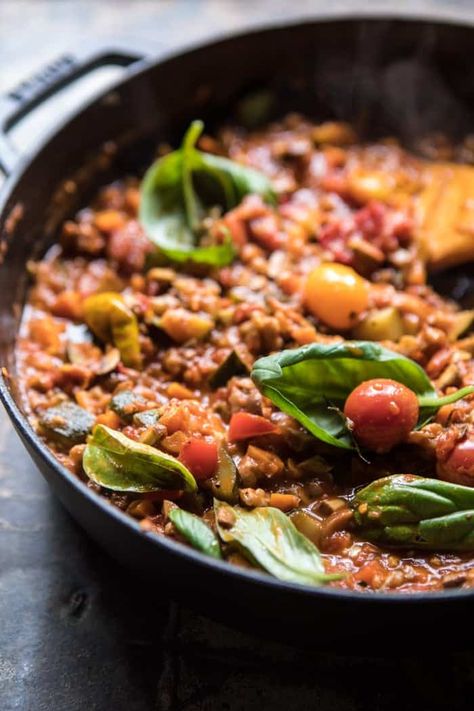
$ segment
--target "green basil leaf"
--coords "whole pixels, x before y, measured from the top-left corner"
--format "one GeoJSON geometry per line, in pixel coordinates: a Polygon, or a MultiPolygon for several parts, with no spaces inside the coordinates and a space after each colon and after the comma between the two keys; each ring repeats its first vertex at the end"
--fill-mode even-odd
{"type": "Polygon", "coordinates": [[[208,525],[199,517],[180,508],[176,507],[171,509],[168,515],[170,520],[178,531],[190,544],[194,548],[205,554],[218,559],[222,558],[219,542],[217,537],[208,525]]]}
{"type": "Polygon", "coordinates": [[[261,392],[283,411],[292,416],[323,442],[344,449],[356,449],[353,440],[340,411],[352,390],[362,382],[375,378],[390,378],[405,385],[417,395],[420,406],[419,426],[427,422],[437,409],[447,402],[453,402],[474,391],[473,385],[445,398],[438,398],[436,392],[424,370],[413,360],[370,341],[346,341],[332,344],[313,343],[293,350],[288,350],[257,360],[252,370],[251,377],[261,392]]]}
{"type": "Polygon", "coordinates": [[[388,545],[401,546],[419,549],[474,550],[474,489],[439,480],[410,475],[393,475],[373,482],[357,492],[352,502],[354,510],[354,524],[362,536],[368,540],[388,545]]]}
{"type": "Polygon", "coordinates": [[[214,503],[218,533],[224,542],[234,544],[251,563],[256,564],[272,575],[282,580],[316,586],[343,577],[338,574],[326,574],[319,551],[313,543],[298,531],[290,519],[278,509],[271,507],[258,507],[250,511],[237,507],[232,507],[225,503],[216,500],[214,503]],[[226,510],[229,521],[234,521],[230,528],[225,527],[219,523],[219,512],[226,510]]]}
{"type": "Polygon", "coordinates": [[[207,207],[219,204],[226,210],[236,206],[246,194],[258,193],[269,202],[275,202],[275,194],[267,177],[255,170],[227,159],[196,150],[195,145],[203,128],[202,122],[194,121],[188,130],[179,149],[157,160],[146,173],[142,183],[139,219],[147,235],[168,258],[178,262],[192,261],[213,266],[223,266],[230,263],[236,254],[230,236],[220,245],[199,246],[199,229],[207,207]]]}
{"type": "Polygon", "coordinates": [[[228,209],[236,206],[247,194],[259,194],[264,201],[271,205],[276,203],[276,197],[270,181],[264,174],[254,169],[221,156],[194,151],[195,170],[207,173],[220,183],[226,195],[226,204],[222,205],[228,209]]]}
{"type": "Polygon", "coordinates": [[[114,430],[102,425],[96,425],[87,443],[83,458],[83,467],[88,477],[101,486],[112,490],[142,493],[173,489],[189,491],[195,491],[197,487],[194,477],[179,460],[146,444],[137,442],[114,430]]]}

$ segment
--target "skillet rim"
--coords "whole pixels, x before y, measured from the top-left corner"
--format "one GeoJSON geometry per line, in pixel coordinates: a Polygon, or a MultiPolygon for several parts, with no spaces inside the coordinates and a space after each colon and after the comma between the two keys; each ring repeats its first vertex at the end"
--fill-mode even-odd
{"type": "MultiPolygon", "coordinates": [[[[8,386],[9,375],[8,369],[0,364],[0,400],[21,439],[25,440],[39,458],[81,496],[85,498],[104,515],[123,525],[134,538],[146,538],[159,549],[164,549],[172,556],[191,561],[202,570],[210,569],[231,579],[243,580],[248,584],[275,592],[336,602],[350,601],[361,606],[370,605],[384,606],[393,603],[416,606],[424,605],[435,606],[442,602],[453,604],[457,601],[474,600],[474,589],[435,591],[398,592],[360,591],[321,586],[317,587],[282,581],[260,572],[243,569],[224,561],[217,560],[164,536],[143,531],[133,518],[109,503],[99,494],[88,488],[84,483],[61,464],[33,428],[28,418],[21,410],[8,386]]],[[[431,17],[427,14],[389,11],[371,13],[331,13],[302,18],[294,18],[288,23],[284,18],[269,24],[263,24],[235,33],[226,33],[187,45],[183,49],[167,51],[156,59],[140,60],[127,69],[121,77],[83,103],[73,112],[68,114],[45,133],[29,154],[21,156],[13,171],[6,177],[0,192],[0,221],[4,216],[4,212],[12,193],[32,163],[40,158],[57,135],[68,127],[70,123],[89,110],[95,103],[100,103],[107,94],[122,87],[155,66],[165,64],[186,55],[248,36],[271,33],[285,29],[291,30],[310,25],[329,23],[390,21],[410,24],[422,23],[474,29],[474,19],[464,19],[452,15],[446,18],[442,16],[431,17]]]]}

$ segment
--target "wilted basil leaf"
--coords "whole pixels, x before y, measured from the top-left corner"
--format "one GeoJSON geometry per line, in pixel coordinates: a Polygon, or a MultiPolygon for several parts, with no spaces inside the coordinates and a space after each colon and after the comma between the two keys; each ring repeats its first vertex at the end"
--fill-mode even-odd
{"type": "Polygon", "coordinates": [[[208,525],[199,517],[180,508],[176,507],[171,509],[168,515],[171,521],[178,531],[190,544],[194,548],[210,556],[218,559],[222,558],[219,542],[217,537],[208,525]]]}
{"type": "Polygon", "coordinates": [[[194,477],[179,460],[146,444],[137,442],[114,430],[102,425],[97,425],[87,443],[83,458],[83,467],[88,477],[103,487],[114,490],[143,493],[170,489],[175,490],[195,491],[197,487],[194,477]]]}
{"type": "Polygon", "coordinates": [[[259,507],[250,511],[237,507],[232,507],[225,503],[216,500],[214,503],[218,532],[222,540],[227,543],[235,544],[245,557],[279,579],[303,584],[318,585],[341,578],[340,574],[326,574],[320,554],[315,545],[299,532],[289,518],[278,509],[271,507],[259,507]],[[219,524],[219,512],[226,511],[226,518],[234,523],[229,527],[219,524]]]}
{"type": "Polygon", "coordinates": [[[218,205],[228,210],[237,205],[246,194],[257,193],[269,202],[275,202],[275,197],[270,181],[262,173],[222,157],[202,152],[196,149],[195,145],[203,128],[202,121],[194,121],[189,128],[179,149],[157,160],[146,173],[142,183],[139,219],[147,235],[168,258],[178,262],[191,261],[216,266],[222,266],[230,263],[234,257],[235,251],[230,236],[222,244],[200,245],[200,227],[207,208],[218,205]]]}

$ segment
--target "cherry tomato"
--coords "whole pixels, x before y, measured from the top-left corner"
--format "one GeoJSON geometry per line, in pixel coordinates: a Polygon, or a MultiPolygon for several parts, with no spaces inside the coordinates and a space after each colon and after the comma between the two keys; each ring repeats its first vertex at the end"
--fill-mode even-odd
{"type": "Polygon", "coordinates": [[[232,415],[229,427],[228,438],[230,442],[235,442],[271,433],[275,431],[275,426],[268,420],[264,417],[244,412],[240,412],[232,415]]]}
{"type": "Polygon", "coordinates": [[[192,438],[182,446],[179,457],[182,462],[198,480],[204,480],[212,477],[216,470],[218,465],[218,455],[217,444],[213,441],[207,441],[203,439],[192,438]]]}
{"type": "Polygon", "coordinates": [[[409,388],[391,379],[372,379],[362,383],[354,389],[347,399],[344,408],[344,414],[353,424],[353,435],[360,444],[376,452],[387,452],[394,446],[404,440],[417,423],[419,412],[419,405],[415,394],[409,388]]]}
{"type": "Polygon", "coordinates": [[[350,267],[335,263],[323,263],[314,269],[309,275],[306,282],[304,293],[305,302],[308,309],[319,319],[334,329],[348,329],[355,325],[360,314],[367,309],[369,301],[369,283],[361,277],[350,267]]]}
{"type": "Polygon", "coordinates": [[[438,460],[437,467],[437,471],[439,478],[452,483],[467,486],[474,486],[474,431],[471,434],[456,443],[444,460],[438,460]]]}

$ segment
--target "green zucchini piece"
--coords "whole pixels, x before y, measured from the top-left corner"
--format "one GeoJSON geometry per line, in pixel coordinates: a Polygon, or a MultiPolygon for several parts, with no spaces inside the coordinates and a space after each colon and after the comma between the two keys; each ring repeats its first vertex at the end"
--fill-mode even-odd
{"type": "Polygon", "coordinates": [[[216,473],[211,480],[211,490],[215,498],[230,503],[238,503],[238,477],[237,468],[232,458],[227,451],[225,446],[221,444],[218,451],[218,467],[216,473]]]}
{"type": "Polygon", "coordinates": [[[42,414],[39,419],[43,433],[50,439],[65,447],[69,447],[84,442],[95,422],[95,417],[90,413],[76,404],[69,401],[47,409],[42,414]]]}
{"type": "Polygon", "coordinates": [[[145,427],[151,427],[155,426],[158,422],[160,414],[160,410],[158,408],[138,412],[133,415],[133,423],[138,426],[145,427]]]}
{"type": "Polygon", "coordinates": [[[232,377],[249,375],[249,370],[240,358],[235,350],[232,350],[225,360],[221,363],[217,369],[209,379],[209,384],[212,389],[216,389],[225,385],[232,377]]]}
{"type": "Polygon", "coordinates": [[[147,401],[140,395],[130,390],[124,390],[115,394],[112,398],[109,407],[123,419],[126,421],[131,421],[134,415],[139,412],[143,411],[143,407],[147,401]]]}

